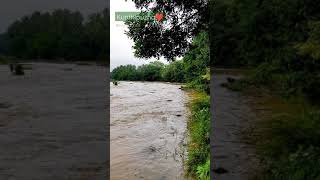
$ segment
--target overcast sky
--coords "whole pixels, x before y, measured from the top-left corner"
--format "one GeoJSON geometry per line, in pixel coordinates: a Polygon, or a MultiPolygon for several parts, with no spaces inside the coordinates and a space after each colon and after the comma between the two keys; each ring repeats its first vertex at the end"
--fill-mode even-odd
{"type": "MultiPolygon", "coordinates": [[[[23,16],[30,14],[35,11],[50,11],[55,9],[64,8],[72,10],[77,10],[81,12],[85,15],[93,13],[98,12],[107,7],[109,4],[108,0],[1,0],[0,11],[0,33],[4,32],[7,28],[9,24],[23,16]]],[[[147,63],[156,59],[147,60],[135,58],[133,54],[133,48],[132,50],[133,43],[124,33],[126,28],[123,22],[115,21],[115,11],[138,11],[131,0],[110,0],[111,9],[110,14],[111,21],[110,21],[111,51],[110,57],[111,63],[111,70],[115,67],[121,65],[132,64],[139,65],[147,63]]],[[[166,62],[163,59],[162,62],[166,62]]]]}
{"type": "MultiPolygon", "coordinates": [[[[123,12],[124,11],[129,11],[138,12],[138,11],[135,7],[134,3],[130,0],[124,1],[126,0],[111,0],[110,3],[111,8],[110,13],[110,19],[111,17],[110,23],[111,29],[110,33],[111,45],[110,53],[111,63],[111,67],[110,65],[111,70],[116,67],[120,65],[125,65],[130,64],[139,65],[149,63],[150,61],[154,61],[156,59],[147,59],[149,60],[135,58],[133,54],[133,48],[132,50],[133,42],[124,33],[127,28],[124,24],[124,23],[119,21],[115,21],[115,12],[119,11],[123,12]]],[[[167,63],[163,60],[160,60],[165,63],[167,63]]]]}

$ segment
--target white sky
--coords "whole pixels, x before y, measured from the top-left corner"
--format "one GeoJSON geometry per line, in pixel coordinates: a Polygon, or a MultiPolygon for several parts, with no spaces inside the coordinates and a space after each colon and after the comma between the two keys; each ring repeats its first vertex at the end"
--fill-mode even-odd
{"type": "MultiPolygon", "coordinates": [[[[111,42],[110,51],[110,67],[111,71],[116,67],[122,65],[132,64],[137,65],[147,64],[148,63],[155,60],[156,59],[141,59],[135,58],[133,53],[134,51],[132,47],[133,45],[133,41],[127,37],[128,36],[124,34],[127,28],[124,24],[124,23],[119,21],[115,21],[115,12],[120,11],[131,11],[135,12],[140,11],[135,8],[135,4],[130,0],[124,1],[126,0],[111,0],[110,3],[110,44],[111,42]]],[[[160,60],[165,63],[167,63],[164,59],[160,60]]]]}

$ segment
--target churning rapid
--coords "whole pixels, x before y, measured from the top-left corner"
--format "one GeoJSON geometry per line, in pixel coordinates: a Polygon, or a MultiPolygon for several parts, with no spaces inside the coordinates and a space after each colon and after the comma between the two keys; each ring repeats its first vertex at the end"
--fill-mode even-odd
{"type": "Polygon", "coordinates": [[[159,179],[164,180],[185,179],[184,175],[183,160],[185,155],[186,145],[187,109],[186,105],[187,101],[187,94],[181,90],[179,85],[167,83],[151,82],[121,82],[116,86],[111,84],[111,128],[111,180],[130,179],[159,179]]]}

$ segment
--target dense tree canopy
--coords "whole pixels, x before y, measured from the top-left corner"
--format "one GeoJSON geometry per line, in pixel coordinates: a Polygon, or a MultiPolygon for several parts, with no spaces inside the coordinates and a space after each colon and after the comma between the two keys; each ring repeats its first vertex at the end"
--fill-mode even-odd
{"type": "Polygon", "coordinates": [[[7,45],[7,36],[4,34],[0,34],[0,54],[6,54],[8,50],[7,45]]]}
{"type": "Polygon", "coordinates": [[[213,13],[210,27],[211,43],[211,56],[215,66],[230,67],[259,67],[256,72],[255,77],[257,83],[265,84],[269,83],[275,86],[287,95],[304,95],[313,100],[320,99],[320,79],[319,42],[320,3],[313,0],[239,0],[225,1],[219,0],[211,8],[213,13]]]}
{"type": "Polygon", "coordinates": [[[63,9],[50,12],[35,12],[29,16],[25,16],[10,25],[5,35],[8,39],[7,44],[9,55],[21,58],[33,59],[37,58],[46,59],[52,59],[61,58],[69,60],[80,60],[84,59],[89,60],[104,60],[108,58],[109,50],[109,10],[105,9],[103,12],[90,15],[87,21],[81,13],[63,9]]]}
{"type": "Polygon", "coordinates": [[[115,80],[119,80],[138,81],[161,81],[162,77],[161,73],[165,66],[164,64],[158,61],[155,61],[148,64],[142,65],[137,67],[133,65],[123,65],[118,67],[113,70],[111,74],[111,78],[115,80]]]}
{"type": "Polygon", "coordinates": [[[208,74],[209,60],[208,33],[202,32],[194,38],[189,50],[183,59],[172,62],[166,65],[158,61],[155,61],[138,67],[131,65],[120,66],[114,69],[111,74],[111,78],[115,80],[143,81],[159,81],[176,82],[187,83],[189,87],[191,87],[202,91],[209,92],[209,79],[204,77],[204,76],[208,74]]]}
{"type": "Polygon", "coordinates": [[[282,1],[274,0],[242,0],[226,1],[218,0],[212,7],[213,17],[211,29],[212,33],[212,43],[215,45],[213,49],[216,53],[212,54],[216,65],[226,65],[230,66],[249,65],[258,65],[263,62],[273,62],[275,61],[289,65],[300,64],[303,58],[299,57],[295,52],[295,44],[303,42],[308,38],[310,30],[309,24],[319,20],[320,14],[318,10],[320,7],[316,1],[308,0],[286,0],[282,1]]]}
{"type": "Polygon", "coordinates": [[[200,31],[207,29],[207,25],[209,14],[207,6],[207,0],[157,0],[151,4],[149,0],[134,0],[136,7],[140,9],[141,12],[138,18],[129,19],[126,23],[130,29],[126,33],[134,42],[135,56],[142,58],[151,58],[153,57],[158,58],[163,56],[168,60],[172,60],[176,57],[184,55],[188,48],[194,36],[200,33],[200,31]],[[153,18],[145,18],[147,15],[152,17],[158,13],[164,14],[164,19],[159,21],[158,21],[153,18]]]}

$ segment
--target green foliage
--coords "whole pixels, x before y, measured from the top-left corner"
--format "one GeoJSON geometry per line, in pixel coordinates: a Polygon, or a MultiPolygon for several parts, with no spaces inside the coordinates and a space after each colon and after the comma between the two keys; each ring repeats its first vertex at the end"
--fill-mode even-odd
{"type": "Polygon", "coordinates": [[[3,54],[1,55],[6,55],[8,50],[7,43],[7,38],[6,34],[0,34],[0,55],[3,54]]]}
{"type": "Polygon", "coordinates": [[[185,70],[188,72],[185,77],[187,81],[191,81],[198,77],[199,77],[207,73],[207,68],[211,67],[210,66],[209,53],[209,42],[208,33],[204,32],[202,32],[198,35],[197,35],[192,44],[189,51],[186,54],[183,59],[185,66],[185,70]]]}
{"type": "MultiPolygon", "coordinates": [[[[214,66],[229,67],[239,67],[254,68],[253,72],[246,78],[228,85],[231,89],[238,90],[246,89],[250,86],[261,87],[288,98],[307,99],[314,103],[320,103],[320,12],[320,3],[312,0],[218,0],[210,6],[211,13],[210,32],[210,51],[214,66]]],[[[319,134],[320,112],[307,112],[303,115],[295,117],[287,116],[280,116],[275,118],[266,129],[268,136],[262,138],[261,150],[266,172],[264,177],[259,179],[290,179],[294,180],[307,179],[320,179],[320,171],[319,134]]]]}
{"type": "Polygon", "coordinates": [[[84,21],[84,17],[78,12],[74,12],[64,9],[60,10],[56,10],[50,13],[46,12],[35,12],[29,16],[25,16],[10,25],[5,35],[7,38],[6,46],[9,47],[8,52],[11,55],[19,58],[34,59],[57,59],[76,60],[88,59],[97,60],[108,58],[109,40],[109,14],[107,9],[100,13],[90,15],[88,21],[84,21]]]}
{"type": "Polygon", "coordinates": [[[192,174],[196,174],[202,172],[197,176],[203,176],[203,179],[207,175],[205,169],[206,171],[206,166],[209,160],[210,154],[210,114],[210,97],[204,94],[200,94],[192,100],[191,107],[191,113],[190,119],[188,123],[189,137],[188,149],[187,170],[192,174]]]}
{"type": "Polygon", "coordinates": [[[128,27],[127,35],[134,41],[135,56],[142,58],[151,58],[153,57],[158,58],[164,56],[167,60],[171,61],[180,56],[184,55],[187,51],[190,45],[190,40],[202,30],[207,30],[208,14],[207,1],[197,0],[185,0],[171,1],[157,0],[155,6],[150,6],[150,0],[134,0],[134,2],[141,11],[140,17],[146,16],[146,14],[151,14],[153,15],[160,12],[164,14],[166,20],[159,22],[155,19],[143,18],[136,18],[128,20],[126,23],[128,27]]]}
{"type": "Polygon", "coordinates": [[[201,180],[210,180],[210,160],[208,159],[204,165],[201,165],[197,167],[197,171],[198,179],[201,180]]]}
{"type": "Polygon", "coordinates": [[[320,111],[308,111],[301,115],[293,117],[291,116],[281,115],[274,118],[271,124],[269,124],[265,134],[268,135],[260,145],[260,150],[263,156],[263,160],[266,167],[265,179],[291,179],[295,180],[306,179],[316,179],[320,177],[320,128],[320,111]]]}
{"type": "Polygon", "coordinates": [[[147,81],[161,81],[162,79],[161,73],[164,67],[164,64],[159,61],[155,61],[145,65],[139,66],[137,69],[139,75],[142,80],[147,81]]]}
{"type": "Polygon", "coordinates": [[[320,58],[320,21],[314,21],[316,22],[311,21],[310,23],[309,21],[309,35],[308,39],[304,42],[302,43],[298,43],[296,47],[301,55],[305,55],[309,56],[313,59],[315,60],[319,60],[320,58]]]}
{"type": "MultiPolygon", "coordinates": [[[[187,171],[191,174],[196,176],[201,179],[209,179],[210,161],[210,143],[209,139],[210,129],[210,99],[208,95],[210,90],[209,85],[211,76],[209,67],[210,63],[209,56],[209,40],[207,32],[200,32],[194,39],[189,49],[182,60],[174,61],[167,65],[161,64],[158,62],[153,62],[149,64],[136,67],[131,65],[116,67],[111,74],[111,78],[115,80],[141,80],[154,81],[152,80],[175,82],[182,82],[187,84],[186,88],[191,88],[196,90],[201,95],[192,101],[191,110],[192,114],[188,124],[188,129],[190,136],[190,140],[188,144],[187,171]]],[[[168,59],[170,59],[181,53],[186,48],[179,44],[175,44],[174,40],[181,41],[185,41],[185,37],[170,31],[165,34],[157,33],[158,24],[152,24],[145,28],[144,23],[133,21],[129,23],[129,30],[128,35],[134,39],[135,43],[134,47],[136,51],[136,56],[141,57],[157,57],[163,55],[168,59]],[[166,38],[176,38],[171,41],[166,38]],[[170,46],[180,46],[176,49],[170,46]],[[153,39],[156,35],[158,39],[153,39]],[[166,49],[166,52],[161,51],[166,49]]],[[[184,33],[178,27],[176,32],[184,33]]]]}
{"type": "Polygon", "coordinates": [[[210,129],[210,97],[208,96],[210,88],[209,87],[210,79],[211,75],[208,67],[209,63],[209,57],[207,39],[207,34],[201,34],[195,40],[191,49],[182,60],[175,61],[167,65],[165,65],[159,62],[155,62],[137,67],[133,65],[120,66],[114,69],[111,74],[111,78],[114,80],[128,80],[151,81],[158,80],[156,81],[184,82],[187,84],[186,88],[196,89],[198,96],[192,101],[191,108],[191,116],[188,125],[188,130],[190,135],[188,148],[187,167],[189,173],[196,176],[201,179],[209,179],[210,161],[209,159],[210,155],[210,143],[209,139],[210,129]]]}
{"type": "Polygon", "coordinates": [[[209,41],[207,32],[201,32],[195,38],[189,50],[183,59],[174,61],[167,65],[162,64],[156,61],[146,65],[143,65],[137,68],[132,65],[122,66],[115,68],[111,74],[112,79],[121,80],[157,81],[178,82],[187,83],[187,88],[191,88],[209,93],[210,89],[209,85],[210,83],[210,71],[209,67],[210,63],[209,58],[209,41]]]}
{"type": "Polygon", "coordinates": [[[166,66],[165,67],[162,72],[162,78],[164,81],[171,82],[185,82],[185,76],[187,73],[184,66],[185,66],[185,64],[183,60],[179,60],[181,61],[175,61],[166,66]]]}
{"type": "Polygon", "coordinates": [[[228,87],[234,90],[243,90],[250,86],[254,86],[258,87],[267,88],[271,90],[275,93],[280,95],[285,98],[300,97],[306,98],[309,102],[314,103],[318,103],[320,99],[320,72],[316,72],[312,73],[304,71],[293,71],[284,73],[275,65],[266,63],[262,63],[261,65],[257,67],[254,71],[245,78],[234,82],[228,85],[228,87]]]}
{"type": "Polygon", "coordinates": [[[148,64],[137,67],[133,65],[130,65],[120,66],[114,69],[111,74],[111,78],[115,80],[119,80],[138,81],[161,81],[162,79],[161,72],[163,71],[164,65],[164,64],[158,61],[155,61],[148,64]]]}
{"type": "Polygon", "coordinates": [[[320,4],[310,0],[286,0],[282,1],[274,0],[238,0],[226,1],[218,0],[210,7],[212,11],[212,20],[210,28],[211,42],[212,52],[211,56],[215,66],[230,67],[253,67],[257,69],[249,81],[259,86],[271,86],[275,90],[286,96],[304,96],[313,101],[320,101],[319,83],[320,63],[319,59],[320,57],[320,17],[319,13],[316,9],[320,8],[320,4]]]}
{"type": "Polygon", "coordinates": [[[127,80],[131,81],[140,80],[140,77],[138,72],[136,66],[132,65],[127,65],[125,66],[120,66],[114,69],[111,74],[111,79],[116,80],[127,80]]]}
{"type": "Polygon", "coordinates": [[[8,62],[8,61],[5,57],[0,55],[0,64],[7,64],[8,62]]]}
{"type": "Polygon", "coordinates": [[[262,63],[261,65],[256,68],[251,78],[252,78],[255,83],[258,84],[270,85],[272,82],[272,76],[273,74],[276,70],[273,65],[272,65],[268,63],[262,63]]]}

